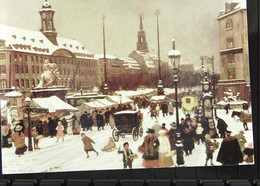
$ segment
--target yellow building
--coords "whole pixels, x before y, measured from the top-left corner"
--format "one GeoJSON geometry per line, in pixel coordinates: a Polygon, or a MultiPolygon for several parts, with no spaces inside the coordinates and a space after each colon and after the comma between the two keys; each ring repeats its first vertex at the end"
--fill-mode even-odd
{"type": "Polygon", "coordinates": [[[217,85],[218,92],[217,96],[219,100],[223,100],[224,96],[225,96],[224,92],[228,92],[229,88],[235,96],[238,93],[240,93],[240,99],[249,100],[250,98],[249,88],[250,84],[249,64],[248,45],[247,18],[246,1],[238,2],[233,1],[225,3],[225,9],[221,11],[219,17],[218,15],[220,38],[220,43],[219,47],[220,51],[220,79],[217,85]]]}

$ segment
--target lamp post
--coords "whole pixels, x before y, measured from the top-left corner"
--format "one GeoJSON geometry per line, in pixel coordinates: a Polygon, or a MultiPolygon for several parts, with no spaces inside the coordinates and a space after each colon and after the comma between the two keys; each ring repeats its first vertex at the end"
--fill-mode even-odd
{"type": "Polygon", "coordinates": [[[158,95],[164,95],[162,80],[161,76],[161,72],[160,59],[160,52],[159,37],[159,21],[158,17],[160,13],[160,11],[158,10],[156,10],[155,13],[157,17],[157,34],[158,50],[158,95]]]}
{"type": "Polygon", "coordinates": [[[107,76],[106,63],[106,56],[105,41],[105,15],[102,15],[103,25],[103,42],[104,58],[104,76],[105,80],[103,81],[105,81],[104,85],[103,94],[105,95],[109,94],[108,93],[107,76]]]}
{"type": "Polygon", "coordinates": [[[175,41],[174,39],[172,40],[173,44],[173,49],[168,52],[169,61],[169,65],[171,68],[174,74],[175,92],[175,100],[176,114],[177,132],[176,151],[177,149],[177,161],[176,161],[178,165],[182,165],[186,162],[184,162],[183,153],[183,146],[181,140],[181,134],[179,121],[178,102],[178,73],[180,70],[180,59],[181,53],[177,50],[175,50],[175,41]]]}
{"type": "Polygon", "coordinates": [[[25,100],[25,108],[27,112],[28,118],[28,151],[33,151],[32,145],[31,130],[30,114],[31,110],[30,105],[31,107],[31,101],[32,101],[28,96],[25,100]]]}

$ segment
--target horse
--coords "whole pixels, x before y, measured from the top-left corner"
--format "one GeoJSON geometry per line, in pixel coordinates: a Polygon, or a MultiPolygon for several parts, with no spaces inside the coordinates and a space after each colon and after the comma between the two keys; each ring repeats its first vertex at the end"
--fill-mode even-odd
{"type": "Polygon", "coordinates": [[[248,122],[252,122],[252,118],[251,114],[247,113],[240,111],[242,112],[234,111],[233,110],[231,117],[233,118],[235,116],[239,117],[239,119],[243,124],[244,129],[247,130],[248,130],[247,123],[248,122]]]}

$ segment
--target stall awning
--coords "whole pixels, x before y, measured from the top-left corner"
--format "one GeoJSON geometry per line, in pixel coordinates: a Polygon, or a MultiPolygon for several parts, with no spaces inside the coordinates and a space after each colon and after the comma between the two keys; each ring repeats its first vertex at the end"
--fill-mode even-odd
{"type": "Polygon", "coordinates": [[[51,114],[51,112],[64,111],[78,111],[78,109],[61,100],[61,99],[56,96],[50,96],[52,97],[42,98],[32,98],[33,103],[37,104],[39,107],[48,109],[51,114]]]}
{"type": "Polygon", "coordinates": [[[153,96],[151,99],[151,101],[161,101],[165,100],[166,96],[167,95],[163,95],[159,96],[153,96]]]}
{"type": "Polygon", "coordinates": [[[117,104],[120,104],[131,103],[134,101],[132,100],[131,99],[124,96],[106,96],[106,98],[107,100],[117,104]]]}

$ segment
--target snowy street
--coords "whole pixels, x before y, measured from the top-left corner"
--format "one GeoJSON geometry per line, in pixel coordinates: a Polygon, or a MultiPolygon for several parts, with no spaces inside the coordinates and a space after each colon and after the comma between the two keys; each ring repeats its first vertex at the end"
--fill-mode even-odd
{"type": "MultiPolygon", "coordinates": [[[[104,152],[100,150],[108,143],[108,139],[113,135],[110,126],[106,126],[105,130],[97,131],[97,127],[93,127],[93,131],[85,131],[86,135],[95,141],[94,147],[99,153],[98,157],[95,152],[89,152],[90,158],[85,158],[87,157],[86,153],[83,149],[83,143],[80,135],[66,135],[64,143],[63,141],[56,142],[56,138],[47,137],[40,140],[39,145],[40,149],[32,151],[26,151],[23,156],[18,157],[15,153],[15,147],[2,149],[2,165],[3,174],[38,172],[51,172],[72,171],[95,170],[122,169],[123,168],[122,155],[117,153],[117,149],[111,152],[104,152]]],[[[141,110],[144,116],[143,124],[144,130],[144,136],[136,141],[133,140],[132,135],[128,135],[124,138],[120,137],[118,142],[116,142],[117,148],[120,147],[123,149],[123,143],[128,142],[130,147],[134,153],[137,153],[138,158],[133,161],[133,168],[143,168],[142,163],[142,154],[138,153],[137,149],[143,142],[143,138],[146,134],[147,128],[152,127],[156,119],[151,119],[149,114],[147,114],[148,109],[145,109],[141,110]]],[[[185,162],[185,166],[204,166],[206,157],[205,149],[205,145],[201,143],[200,145],[195,144],[195,148],[190,156],[184,156],[185,162]]],[[[232,130],[232,136],[240,132],[238,131],[244,130],[241,122],[237,122],[231,117],[232,109],[227,116],[224,110],[216,110],[219,117],[225,120],[228,125],[228,130],[232,130]]],[[[170,115],[163,117],[160,111],[159,120],[159,124],[166,123],[166,128],[170,130],[170,123],[175,121],[175,112],[171,117],[170,115]]],[[[248,123],[249,130],[244,132],[247,141],[246,145],[251,142],[253,142],[252,123],[248,123]]],[[[221,165],[216,159],[219,149],[217,149],[213,155],[213,163],[218,166],[221,165]]],[[[180,118],[184,118],[186,116],[179,110],[180,118]]],[[[216,140],[221,144],[222,140],[220,138],[216,140]]],[[[173,156],[174,162],[176,162],[176,155],[173,156]]]]}

